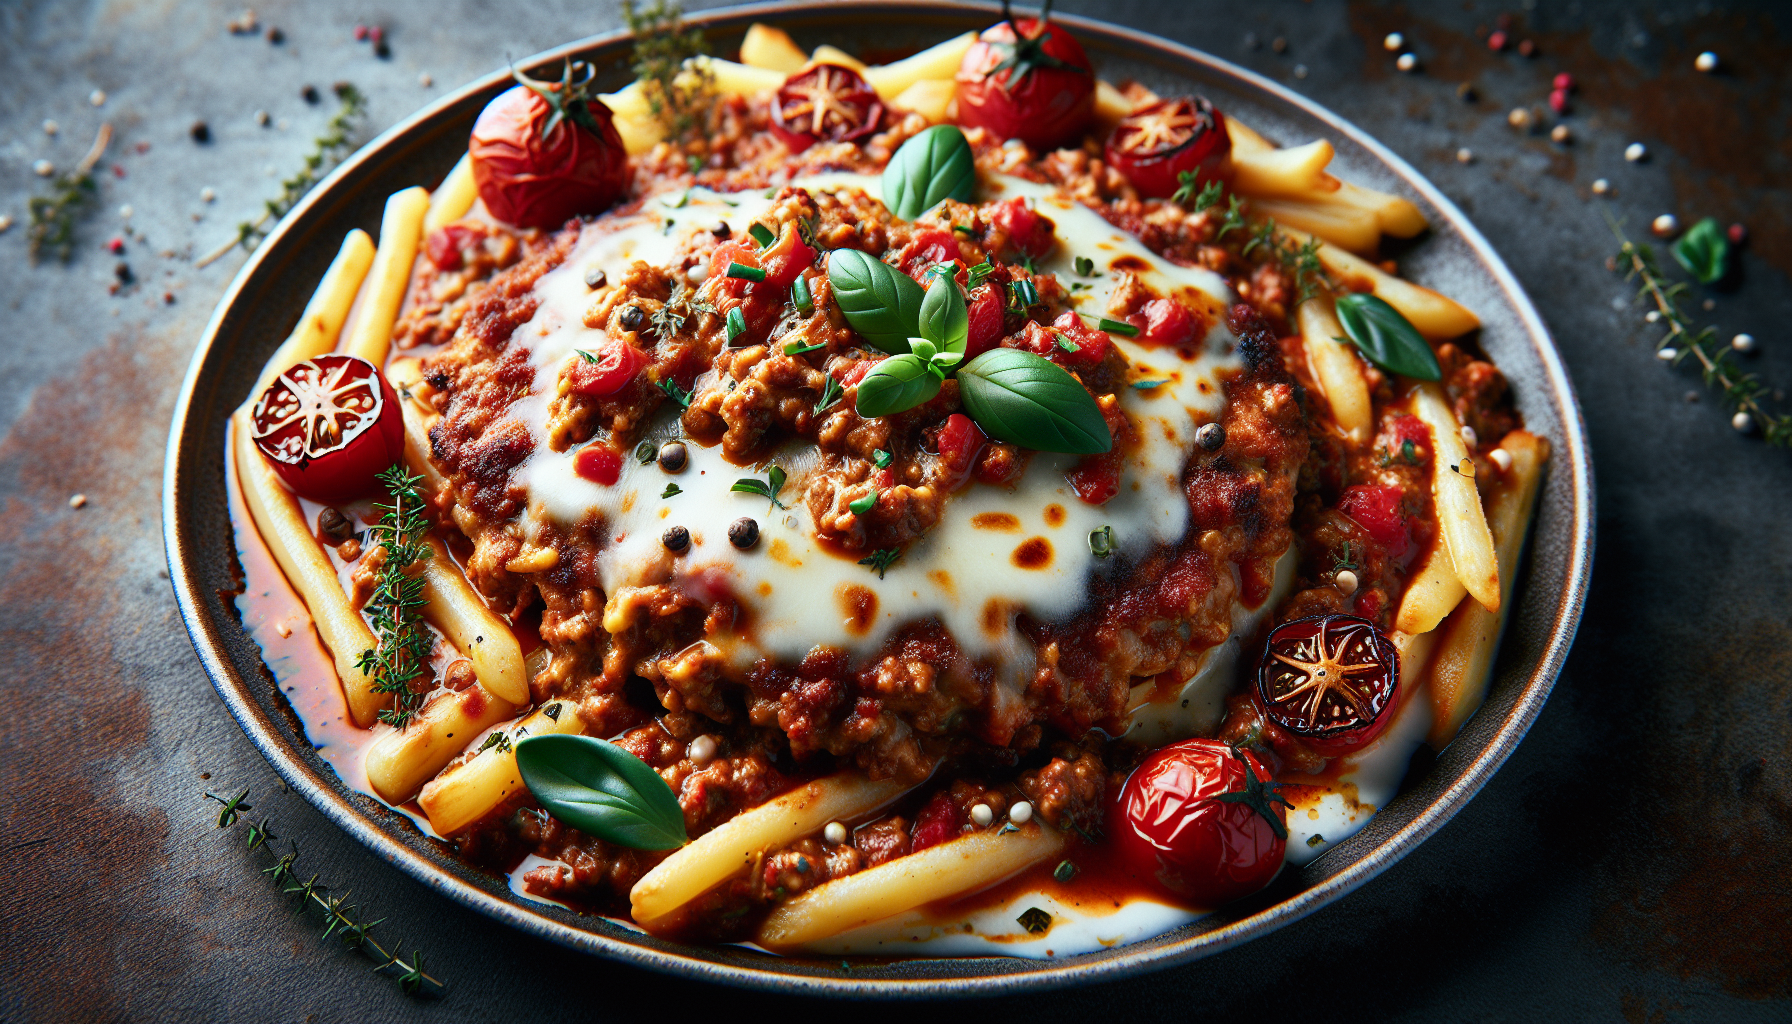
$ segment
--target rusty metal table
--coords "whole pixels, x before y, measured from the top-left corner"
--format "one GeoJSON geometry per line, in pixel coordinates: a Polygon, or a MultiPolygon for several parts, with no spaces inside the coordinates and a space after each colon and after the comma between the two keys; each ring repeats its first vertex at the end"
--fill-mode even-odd
{"type": "MultiPolygon", "coordinates": [[[[1604,260],[1614,247],[1602,213],[1626,218],[1635,236],[1660,212],[1746,223],[1752,233],[1734,284],[1693,298],[1705,321],[1761,339],[1747,365],[1775,388],[1792,380],[1792,10],[1774,3],[1457,3],[1413,10],[1383,4],[1066,1],[1065,8],[1155,32],[1240,62],[1344,112],[1434,179],[1490,236],[1544,312],[1581,392],[1596,453],[1600,547],[1581,636],[1542,719],[1505,768],[1461,815],[1415,853],[1341,904],[1236,951],[1135,981],[947,1010],[1037,1020],[1093,1016],[1468,1019],[1571,1017],[1641,1020],[1792,1017],[1792,758],[1792,458],[1736,431],[1697,378],[1651,357],[1652,329],[1604,260]],[[1508,126],[1508,110],[1543,106],[1558,71],[1576,76],[1566,145],[1508,126]],[[1419,67],[1402,75],[1381,40],[1402,31],[1419,67]],[[1484,39],[1503,14],[1512,46],[1494,53],[1484,39]],[[1720,54],[1716,74],[1694,71],[1696,53],[1720,54]],[[1650,149],[1640,164],[1622,156],[1633,140],[1650,149]]],[[[521,936],[442,899],[370,856],[279,785],[212,693],[176,616],[160,549],[158,494],[166,427],[187,357],[240,256],[197,270],[193,258],[227,238],[298,162],[329,112],[300,98],[302,87],[352,79],[369,94],[376,129],[505,59],[618,26],[610,3],[380,0],[264,4],[256,35],[226,31],[241,9],[221,2],[11,3],[0,10],[0,211],[16,222],[0,236],[0,670],[6,709],[0,720],[0,1017],[7,1019],[384,1019],[626,1017],[652,1007],[783,1009],[777,997],[717,990],[625,969],[521,936]],[[441,999],[415,1002],[311,926],[199,799],[204,788],[250,787],[283,834],[298,838],[307,870],[352,891],[450,985],[441,999]],[[74,164],[103,120],[117,129],[72,261],[28,265],[23,225],[37,160],[74,164]],[[358,21],[385,27],[390,55],[352,38],[358,21]]]]}

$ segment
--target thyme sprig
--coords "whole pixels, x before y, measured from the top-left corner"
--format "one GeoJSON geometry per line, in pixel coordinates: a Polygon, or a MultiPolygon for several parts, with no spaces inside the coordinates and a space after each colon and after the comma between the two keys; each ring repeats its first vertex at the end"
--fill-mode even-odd
{"type": "Polygon", "coordinates": [[[332,87],[341,105],[315,141],[313,151],[304,158],[304,167],[283,182],[280,195],[265,202],[264,212],[256,220],[239,222],[236,238],[202,257],[195,265],[202,269],[239,246],[250,252],[271,231],[272,225],[287,213],[352,147],[350,134],[366,110],[366,98],[353,84],[341,82],[332,87]]]}
{"type": "Polygon", "coordinates": [[[72,256],[76,224],[97,198],[98,186],[91,174],[112,138],[112,126],[107,123],[101,125],[92,146],[72,171],[57,177],[48,196],[33,197],[29,202],[28,252],[32,260],[37,262],[46,250],[54,251],[58,258],[66,262],[72,256]]]}
{"type": "Polygon", "coordinates": [[[631,68],[642,84],[652,115],[661,125],[667,139],[676,142],[700,136],[714,106],[714,72],[699,62],[686,65],[690,59],[710,53],[707,41],[700,29],[684,27],[680,5],[659,0],[638,9],[634,0],[623,0],[623,13],[635,38],[631,68]]]}
{"type": "Polygon", "coordinates": [[[1260,247],[1295,279],[1297,295],[1295,302],[1290,308],[1317,296],[1322,289],[1334,286],[1317,254],[1322,242],[1317,237],[1309,237],[1305,243],[1297,244],[1281,231],[1273,218],[1267,218],[1252,229],[1251,237],[1241,249],[1241,255],[1248,255],[1255,249],[1260,247]]]}
{"type": "Polygon", "coordinates": [[[1607,215],[1608,222],[1621,247],[1615,261],[1624,271],[1627,280],[1640,281],[1637,297],[1651,303],[1667,331],[1656,343],[1657,352],[1673,350],[1672,364],[1677,365],[1690,357],[1698,363],[1706,386],[1721,391],[1725,407],[1747,418],[1747,423],[1759,429],[1768,445],[1792,448],[1792,414],[1769,412],[1760,402],[1767,389],[1756,374],[1744,372],[1734,358],[1735,350],[1731,345],[1719,345],[1715,328],[1709,325],[1695,330],[1692,320],[1681,307],[1680,300],[1691,288],[1684,282],[1669,282],[1663,275],[1652,248],[1628,241],[1619,222],[1607,215]]]}
{"type": "Polygon", "coordinates": [[[425,540],[428,528],[420,489],[421,477],[413,475],[400,462],[377,476],[393,497],[391,505],[374,504],[382,518],[369,529],[384,551],[378,581],[365,609],[379,644],[361,653],[356,665],[371,678],[373,692],[394,694],[394,707],[380,711],[380,719],[401,729],[406,727],[424,700],[412,684],[426,673],[434,640],[422,618],[424,580],[410,568],[433,553],[425,540]]]}
{"type": "MultiPolygon", "coordinates": [[[[349,893],[329,895],[328,887],[318,882],[316,874],[301,881],[296,868],[298,850],[296,841],[288,839],[289,852],[283,855],[274,850],[273,842],[279,838],[273,830],[270,819],[248,823],[248,851],[265,850],[277,859],[272,866],[262,869],[284,893],[300,895],[306,907],[322,909],[324,920],[323,938],[338,936],[346,945],[377,961],[374,972],[395,977],[405,994],[438,993],[444,989],[443,983],[424,971],[420,952],[414,949],[408,960],[402,956],[402,942],[394,944],[390,950],[370,933],[385,919],[366,921],[360,918],[360,905],[349,902],[349,893]]],[[[207,791],[203,797],[223,806],[216,823],[219,829],[229,829],[253,807],[246,802],[250,791],[246,789],[234,797],[225,798],[207,791]]]]}
{"type": "Polygon", "coordinates": [[[675,282],[669,298],[661,307],[650,315],[649,319],[652,329],[661,340],[669,340],[683,330],[686,321],[704,313],[716,313],[716,307],[711,303],[697,298],[697,293],[682,282],[675,282]]]}

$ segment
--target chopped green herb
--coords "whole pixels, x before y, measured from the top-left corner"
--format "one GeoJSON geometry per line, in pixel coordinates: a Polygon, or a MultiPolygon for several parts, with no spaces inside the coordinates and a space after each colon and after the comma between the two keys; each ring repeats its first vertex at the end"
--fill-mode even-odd
{"type": "Polygon", "coordinates": [[[777,238],[770,229],[763,224],[755,222],[748,229],[749,234],[755,239],[762,248],[770,246],[777,238]]]}
{"type": "Polygon", "coordinates": [[[1315,833],[1306,840],[1308,847],[1317,847],[1327,842],[1322,834],[1315,833]]]}
{"type": "Polygon", "coordinates": [[[1141,380],[1132,382],[1131,386],[1135,389],[1140,390],[1149,390],[1171,382],[1167,379],[1152,379],[1150,380],[1141,380]]]}
{"type": "Polygon", "coordinates": [[[1342,545],[1340,553],[1333,556],[1333,570],[1334,574],[1341,571],[1359,569],[1359,564],[1353,554],[1350,540],[1345,540],[1342,545]]]}
{"type": "Polygon", "coordinates": [[[786,345],[784,351],[786,355],[795,356],[827,348],[826,342],[819,342],[803,346],[800,342],[793,342],[786,345]]]}
{"type": "Polygon", "coordinates": [[[1080,346],[1061,333],[1053,333],[1057,346],[1065,352],[1075,353],[1080,351],[1080,346]]]}
{"type": "Polygon", "coordinates": [[[813,296],[809,285],[805,277],[799,275],[793,282],[791,289],[792,299],[798,312],[805,316],[811,315],[814,310],[813,296]]]}
{"type": "Polygon", "coordinates": [[[895,563],[901,556],[901,548],[891,548],[879,549],[866,558],[859,560],[857,564],[868,566],[877,572],[880,579],[884,578],[886,570],[895,563]]]}
{"type": "Polygon", "coordinates": [[[951,229],[955,234],[959,234],[968,237],[975,237],[976,233],[972,227],[965,225],[953,224],[951,229]]]}
{"type": "Polygon", "coordinates": [[[1251,237],[1241,249],[1241,254],[1248,255],[1255,248],[1261,245],[1265,248],[1266,252],[1274,253],[1275,247],[1273,243],[1276,236],[1276,225],[1273,218],[1268,218],[1255,228],[1251,237]]]}
{"type": "Polygon", "coordinates": [[[639,465],[648,465],[655,461],[657,454],[657,448],[651,440],[643,440],[637,447],[634,453],[639,465]]]}
{"type": "Polygon", "coordinates": [[[1080,872],[1079,868],[1071,861],[1067,859],[1060,862],[1054,869],[1053,878],[1061,884],[1066,884],[1073,880],[1080,872]]]}
{"type": "Polygon", "coordinates": [[[510,736],[501,731],[490,733],[479,747],[476,753],[482,753],[486,750],[496,748],[500,754],[511,752],[513,748],[510,736]]]}
{"type": "Polygon", "coordinates": [[[1073,261],[1076,274],[1085,277],[1100,277],[1101,273],[1096,271],[1094,262],[1087,257],[1077,256],[1073,261]]]}
{"type": "Polygon", "coordinates": [[[1232,230],[1245,228],[1246,224],[1240,197],[1235,194],[1228,197],[1228,207],[1223,213],[1221,223],[1213,238],[1216,243],[1232,230]]]}
{"type": "Polygon", "coordinates": [[[1183,171],[1178,174],[1179,187],[1171,197],[1171,201],[1179,204],[1186,203],[1192,195],[1194,199],[1193,212],[1199,213],[1217,204],[1223,192],[1223,185],[1217,180],[1210,181],[1201,187],[1197,195],[1195,188],[1198,182],[1198,176],[1193,172],[1183,171]]]}
{"type": "Polygon", "coordinates": [[[1047,912],[1037,907],[1030,907],[1015,920],[1030,934],[1041,934],[1049,930],[1052,924],[1052,916],[1047,912]]]}
{"type": "Polygon", "coordinates": [[[1008,304],[1010,308],[1023,311],[1041,302],[1036,287],[1030,280],[1023,280],[1012,282],[1008,285],[1008,304]]]}
{"type": "Polygon", "coordinates": [[[751,478],[743,478],[736,481],[731,487],[731,491],[756,494],[769,500],[773,508],[784,509],[789,508],[776,498],[786,480],[786,473],[779,467],[774,465],[769,468],[767,475],[769,482],[751,478]]]}
{"type": "Polygon", "coordinates": [[[982,285],[994,271],[994,266],[986,260],[969,268],[967,272],[967,278],[966,291],[973,291],[982,285]]]}
{"type": "Polygon", "coordinates": [[[668,483],[661,495],[661,499],[667,499],[682,493],[682,489],[675,483],[668,483]]]}
{"type": "Polygon", "coordinates": [[[849,503],[849,509],[856,515],[864,515],[873,509],[877,504],[880,492],[875,487],[870,493],[849,503]]]}
{"type": "Polygon", "coordinates": [[[665,378],[655,382],[658,387],[683,408],[689,408],[691,400],[691,392],[679,388],[671,378],[665,378]]]}
{"type": "Polygon", "coordinates": [[[747,280],[760,283],[766,279],[766,271],[762,268],[748,266],[735,262],[730,262],[725,275],[730,278],[747,280]]]}
{"type": "Polygon", "coordinates": [[[599,362],[598,358],[588,351],[575,349],[575,351],[586,363],[595,364],[599,362]]]}
{"type": "Polygon", "coordinates": [[[892,452],[880,449],[876,449],[873,454],[873,459],[874,465],[878,468],[887,468],[893,460],[892,452]]]}
{"type": "Polygon", "coordinates": [[[728,342],[731,344],[747,331],[747,326],[743,315],[739,307],[729,309],[725,319],[725,330],[728,342]]]}
{"type": "Polygon", "coordinates": [[[838,403],[844,395],[844,388],[837,379],[830,374],[826,378],[823,391],[814,408],[814,412],[818,414],[838,403]]]}
{"type": "Polygon", "coordinates": [[[689,154],[686,159],[688,172],[694,176],[703,168],[703,158],[696,154],[689,154]]]}
{"type": "Polygon", "coordinates": [[[1106,558],[1111,556],[1115,550],[1111,524],[1102,527],[1089,533],[1088,543],[1092,556],[1099,558],[1106,558]]]}
{"type": "Polygon", "coordinates": [[[689,203],[689,195],[688,190],[662,197],[662,203],[669,208],[678,209],[683,207],[689,203]]]}
{"type": "Polygon", "coordinates": [[[1103,331],[1112,334],[1117,334],[1128,337],[1137,336],[1140,332],[1139,328],[1131,324],[1103,317],[1099,319],[1098,328],[1103,331]]]}

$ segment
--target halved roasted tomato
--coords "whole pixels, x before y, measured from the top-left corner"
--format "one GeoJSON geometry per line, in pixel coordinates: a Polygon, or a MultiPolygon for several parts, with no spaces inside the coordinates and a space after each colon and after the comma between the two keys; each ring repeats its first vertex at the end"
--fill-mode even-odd
{"type": "Polygon", "coordinates": [[[1398,654],[1391,641],[1369,620],[1347,615],[1335,614],[1297,619],[1273,629],[1259,663],[1257,698],[1267,718],[1327,758],[1357,751],[1377,738],[1393,718],[1399,679],[1398,654]]]}
{"type": "Polygon", "coordinates": [[[1105,145],[1106,162],[1121,172],[1143,197],[1170,198],[1181,186],[1180,175],[1190,173],[1199,184],[1228,177],[1230,142],[1223,114],[1203,97],[1187,96],[1161,100],[1134,110],[1117,124],[1105,145]]]}
{"type": "Polygon", "coordinates": [[[286,485],[301,496],[324,503],[344,502],[361,496],[374,489],[376,475],[403,459],[403,421],[395,391],[371,362],[352,355],[326,354],[297,364],[282,373],[261,395],[252,411],[253,438],[259,450],[286,485]]]}
{"type": "Polygon", "coordinates": [[[876,130],[881,124],[884,108],[876,92],[857,71],[840,65],[821,63],[790,76],[778,90],[772,109],[772,130],[795,153],[802,152],[818,141],[851,141],[876,130]]]}

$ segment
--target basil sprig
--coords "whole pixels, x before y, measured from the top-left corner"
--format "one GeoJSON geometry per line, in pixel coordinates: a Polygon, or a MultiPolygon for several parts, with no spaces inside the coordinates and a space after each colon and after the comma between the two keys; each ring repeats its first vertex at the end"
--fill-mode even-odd
{"type": "Polygon", "coordinates": [[[948,374],[962,359],[968,340],[968,310],[956,283],[948,274],[936,274],[925,295],[915,324],[920,336],[906,339],[907,352],[883,360],[861,381],[855,404],[858,414],[867,418],[897,413],[923,404],[937,395],[948,374]]]}
{"type": "Polygon", "coordinates": [[[1714,284],[1728,274],[1731,249],[1729,242],[1715,218],[1707,217],[1697,223],[1672,245],[1671,250],[1676,260],[1689,272],[1703,284],[1714,284]]]}
{"type": "Polygon", "coordinates": [[[606,842],[633,849],[658,850],[678,848],[688,841],[681,808],[669,786],[651,767],[622,748],[595,738],[567,733],[526,737],[515,744],[516,760],[525,785],[544,808],[558,820],[606,842]]]}
{"type": "Polygon", "coordinates": [[[894,355],[909,352],[908,338],[915,334],[925,293],[910,277],[858,249],[838,249],[829,254],[827,274],[837,304],[853,329],[878,349],[894,355]]]}
{"type": "Polygon", "coordinates": [[[1037,450],[1074,454],[1100,454],[1112,449],[1112,436],[1098,406],[1087,390],[1070,374],[1047,359],[1019,349],[997,348],[979,355],[957,373],[961,399],[972,418],[989,436],[1037,450]]]}
{"type": "Polygon", "coordinates": [[[882,178],[885,205],[898,218],[913,221],[948,197],[968,203],[975,196],[976,178],[972,151],[961,130],[953,125],[938,125],[922,131],[905,142],[890,159],[882,178]]]}
{"type": "Polygon", "coordinates": [[[1350,341],[1373,363],[1393,373],[1421,380],[1436,381],[1441,379],[1441,369],[1432,349],[1415,327],[1395,308],[1380,298],[1366,293],[1352,293],[1337,298],[1336,313],[1350,341]]]}
{"type": "Polygon", "coordinates": [[[860,383],[855,403],[858,414],[866,418],[890,415],[924,404],[938,394],[943,378],[931,372],[931,362],[911,353],[884,358],[860,383]]]}

